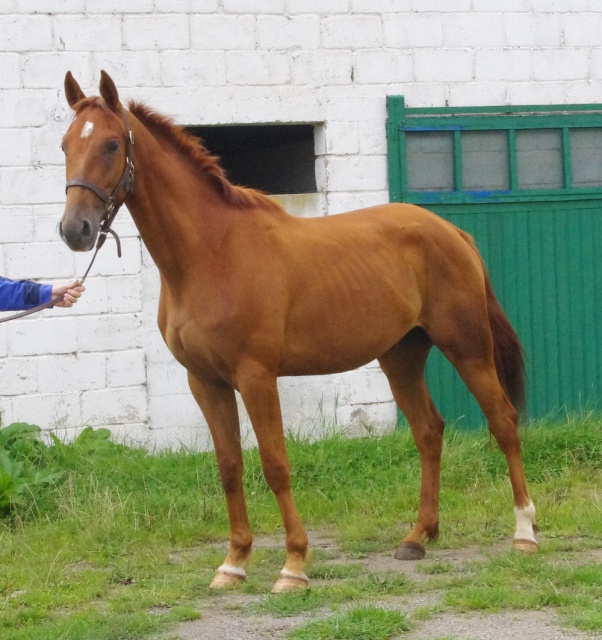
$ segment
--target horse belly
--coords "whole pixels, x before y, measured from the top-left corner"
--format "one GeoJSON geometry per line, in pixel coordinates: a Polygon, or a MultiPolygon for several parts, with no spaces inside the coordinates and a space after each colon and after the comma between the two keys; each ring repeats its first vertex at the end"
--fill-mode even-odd
{"type": "Polygon", "coordinates": [[[335,373],[355,369],[379,357],[397,343],[416,323],[416,312],[405,301],[392,299],[386,304],[378,305],[377,309],[365,309],[362,305],[352,306],[345,311],[329,305],[330,313],[323,314],[321,318],[315,316],[296,326],[289,327],[284,346],[284,354],[279,371],[280,375],[303,375],[335,373]]]}

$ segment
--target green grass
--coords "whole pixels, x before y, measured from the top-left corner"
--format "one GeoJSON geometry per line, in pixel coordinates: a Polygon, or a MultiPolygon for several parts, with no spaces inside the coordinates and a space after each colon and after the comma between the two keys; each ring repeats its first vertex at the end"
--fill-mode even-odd
{"type": "Polygon", "coordinates": [[[326,620],[311,623],[289,633],[288,637],[294,640],[386,640],[396,634],[410,629],[404,615],[396,611],[367,607],[359,607],[350,611],[338,614],[326,620]]]}
{"type": "MultiPolygon", "coordinates": [[[[421,580],[409,580],[402,573],[369,571],[358,561],[368,552],[390,552],[417,516],[420,465],[410,435],[404,430],[388,437],[349,440],[337,436],[313,444],[294,437],[289,442],[295,500],[308,528],[335,537],[339,550],[334,554],[316,552],[316,563],[310,572],[312,591],[275,597],[267,595],[283,563],[284,549],[257,549],[243,593],[259,595],[241,612],[277,616],[292,616],[311,611],[328,618],[294,631],[293,638],[388,638],[403,631],[406,617],[379,604],[420,591],[442,591],[442,603],[422,609],[412,618],[417,621],[444,609],[453,611],[556,608],[565,624],[586,630],[602,631],[602,578],[600,564],[586,554],[602,546],[602,421],[592,418],[552,426],[531,425],[522,432],[525,469],[544,539],[540,555],[532,557],[509,553],[466,564],[430,559],[419,565],[421,580]],[[333,562],[338,552],[345,554],[345,562],[333,562]],[[375,636],[360,635],[373,628],[375,636]]],[[[57,443],[45,450],[26,442],[17,453],[21,464],[12,481],[18,492],[14,504],[9,495],[0,524],[0,635],[3,640],[102,640],[148,638],[182,620],[192,619],[217,602],[227,602],[228,595],[214,596],[207,589],[214,570],[223,560],[228,537],[227,514],[214,454],[182,451],[155,454],[112,444],[102,434],[88,431],[76,447],[57,443]],[[36,464],[47,470],[42,482],[36,464]]],[[[431,550],[491,544],[511,537],[515,525],[505,460],[485,432],[469,433],[451,429],[445,436],[442,476],[440,539],[431,550]]],[[[254,533],[283,534],[277,505],[264,481],[257,451],[245,451],[245,486],[254,533]]]]}

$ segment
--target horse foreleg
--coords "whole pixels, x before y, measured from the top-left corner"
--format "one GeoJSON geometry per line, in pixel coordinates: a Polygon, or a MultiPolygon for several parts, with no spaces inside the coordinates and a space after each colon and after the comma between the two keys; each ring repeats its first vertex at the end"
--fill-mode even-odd
{"type": "Polygon", "coordinates": [[[295,506],[291,490],[289,461],[287,455],[276,378],[259,367],[251,367],[238,377],[239,389],[257,438],[263,470],[268,485],[275,495],[284,523],[286,539],[286,560],[278,580],[273,587],[272,593],[308,588],[308,579],[304,571],[304,565],[308,550],[308,538],[295,506]]]}
{"type": "Polygon", "coordinates": [[[242,482],[243,466],[239,419],[234,390],[227,385],[211,382],[202,382],[189,373],[188,377],[191,390],[207,421],[213,441],[223,487],[225,492],[230,526],[230,548],[224,563],[218,568],[210,588],[220,588],[232,586],[244,581],[246,577],[245,566],[251,554],[252,535],[248,518],[242,482]]]}
{"type": "Polygon", "coordinates": [[[426,554],[423,544],[426,538],[434,539],[438,536],[440,467],[444,422],[433,403],[425,383],[424,368],[429,351],[432,345],[427,335],[420,329],[416,329],[411,332],[399,343],[378,360],[388,378],[394,398],[408,421],[421,460],[421,480],[419,509],[416,522],[410,531],[400,542],[394,554],[395,558],[401,560],[419,560],[426,554]]]}

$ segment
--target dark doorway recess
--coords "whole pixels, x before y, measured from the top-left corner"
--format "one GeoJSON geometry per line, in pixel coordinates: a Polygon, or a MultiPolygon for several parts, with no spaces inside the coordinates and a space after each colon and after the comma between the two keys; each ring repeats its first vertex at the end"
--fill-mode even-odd
{"type": "Polygon", "coordinates": [[[255,188],[269,194],[316,193],[314,134],[314,126],[310,124],[271,124],[267,125],[191,126],[187,128],[190,133],[201,138],[206,148],[212,153],[220,157],[222,166],[227,170],[228,179],[234,184],[255,188]]]}

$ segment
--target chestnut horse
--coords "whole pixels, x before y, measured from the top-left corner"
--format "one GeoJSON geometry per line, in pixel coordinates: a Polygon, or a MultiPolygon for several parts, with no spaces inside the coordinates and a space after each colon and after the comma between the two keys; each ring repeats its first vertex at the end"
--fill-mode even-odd
{"type": "Polygon", "coordinates": [[[273,200],[259,192],[230,184],[215,158],[198,141],[168,119],[134,101],[124,108],[112,79],[102,71],[99,97],[86,97],[69,71],[65,80],[66,98],[76,115],[63,139],[68,190],[60,234],[73,251],[88,251],[124,200],[161,275],[158,323],[167,347],[187,370],[190,387],[211,431],[228,509],[231,535],[229,550],[211,585],[216,588],[237,584],[246,578],[245,566],[251,554],[252,538],[242,484],[243,462],[235,390],[239,391],[257,437],[263,472],[281,510],[286,536],[286,561],[273,592],[307,587],[304,563],[308,554],[308,539],[293,500],[276,377],[343,372],[377,359],[388,379],[395,400],[407,418],[421,459],[420,503],[416,522],[394,552],[397,559],[423,558],[425,540],[437,536],[443,422],[425,385],[424,370],[428,352],[435,344],[451,362],[477,400],[507,461],[517,524],[513,548],[529,552],[538,550],[533,528],[536,512],[527,492],[517,431],[517,409],[523,398],[523,365],[521,344],[494,295],[483,262],[470,236],[427,210],[409,204],[391,204],[314,219],[301,219],[288,214],[273,200]]]}

